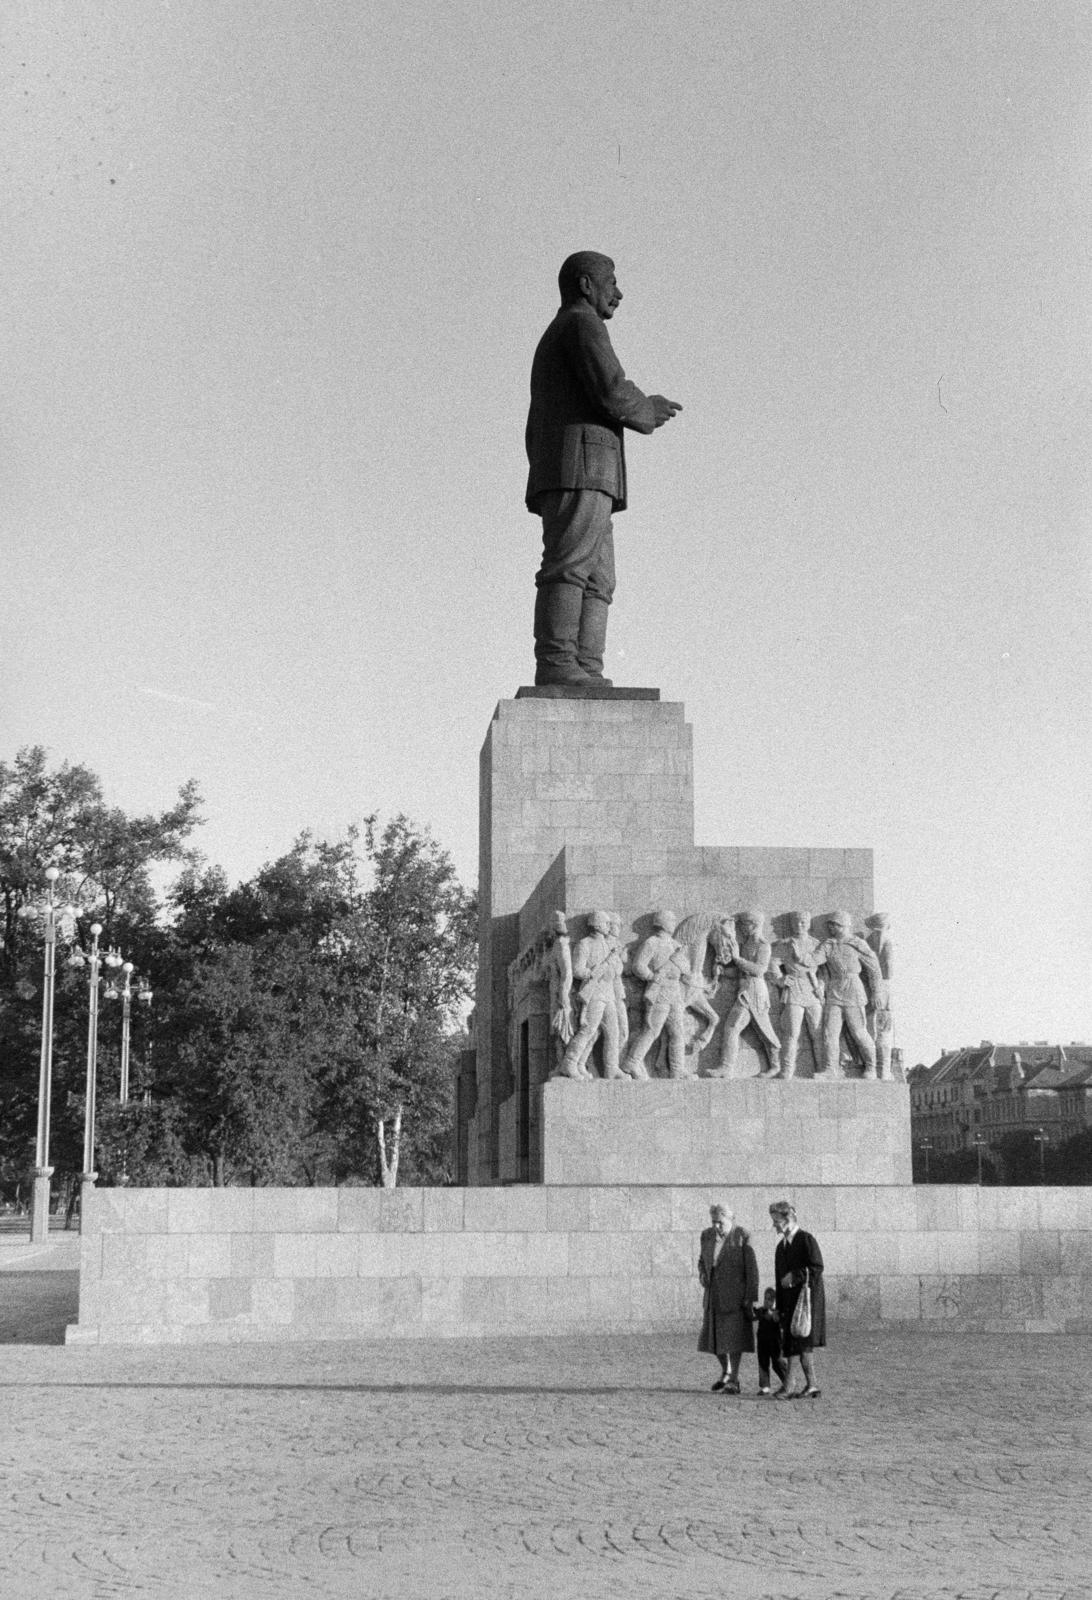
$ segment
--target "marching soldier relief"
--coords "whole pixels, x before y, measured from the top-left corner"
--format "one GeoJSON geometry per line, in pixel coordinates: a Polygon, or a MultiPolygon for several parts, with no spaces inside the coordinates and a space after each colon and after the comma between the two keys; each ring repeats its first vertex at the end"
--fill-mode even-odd
{"type": "Polygon", "coordinates": [[[589,934],[577,942],[572,958],[573,978],[578,985],[579,1025],[562,1058],[561,1073],[572,1078],[590,1078],[586,1062],[597,1039],[602,1039],[602,1077],[620,1078],[619,1055],[620,1032],[618,995],[623,963],[610,936],[610,916],[604,911],[593,911],[588,918],[589,934]]]}
{"type": "Polygon", "coordinates": [[[584,1081],[747,1077],[892,1079],[892,1033],[889,984],[892,962],[888,915],[879,912],[864,919],[869,938],[854,933],[848,915],[834,912],[810,923],[827,937],[814,937],[804,912],[788,912],[778,919],[787,934],[771,944],[763,937],[764,918],[753,910],[726,914],[696,913],[678,922],[670,911],[656,909],[647,915],[648,933],[625,942],[620,915],[597,908],[571,922],[561,911],[509,967],[509,1006],[512,1019],[538,995],[554,1043],[552,1076],[584,1081]],[[740,1041],[749,1034],[767,1063],[756,1071],[740,1068],[740,1041]],[[627,981],[639,992],[640,1024],[628,1044],[627,981]]]}

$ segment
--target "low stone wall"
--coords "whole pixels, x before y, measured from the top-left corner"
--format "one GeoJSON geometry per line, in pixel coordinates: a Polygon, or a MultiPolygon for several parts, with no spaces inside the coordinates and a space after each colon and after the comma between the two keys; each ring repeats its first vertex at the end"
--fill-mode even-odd
{"type": "MultiPolygon", "coordinates": [[[[698,1329],[702,1301],[695,1270],[698,1237],[713,1199],[725,1201],[752,1231],[763,1285],[771,1281],[774,1242],[766,1206],[783,1191],[754,1187],[527,1187],[460,1189],[106,1189],[89,1196],[81,1243],[79,1322],[68,1329],[68,1343],[99,1344],[241,1342],[604,1332],[623,1334],[698,1329]]],[[[1092,1210],[1082,1189],[859,1186],[792,1188],[801,1223],[819,1237],[827,1265],[828,1308],[833,1327],[911,1325],[938,1331],[1092,1332],[1092,1210]]]]}

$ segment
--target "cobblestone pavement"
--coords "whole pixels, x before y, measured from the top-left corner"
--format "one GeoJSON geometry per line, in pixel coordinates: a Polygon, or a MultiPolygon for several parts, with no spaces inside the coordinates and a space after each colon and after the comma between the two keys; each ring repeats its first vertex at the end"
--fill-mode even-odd
{"type": "MultiPolygon", "coordinates": [[[[821,1356],[823,1399],[783,1404],[757,1398],[753,1357],[745,1364],[745,1395],[731,1400],[709,1393],[716,1364],[694,1351],[694,1337],[103,1350],[6,1343],[0,1357],[0,1593],[4,1600],[111,1600],[142,1595],[168,1600],[600,1600],[817,1600],[1092,1600],[1092,1564],[1087,1531],[1092,1492],[1092,1338],[848,1334],[821,1356]]],[[[0,1277],[0,1298],[22,1292],[11,1274],[0,1277]]]]}

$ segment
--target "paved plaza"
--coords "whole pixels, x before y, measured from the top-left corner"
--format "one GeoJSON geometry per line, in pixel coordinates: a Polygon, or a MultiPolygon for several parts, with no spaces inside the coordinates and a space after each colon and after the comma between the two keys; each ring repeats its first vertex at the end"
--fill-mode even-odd
{"type": "Polygon", "coordinates": [[[12,1269],[11,1251],[0,1277],[2,1515],[0,1519],[0,1593],[4,1600],[109,1600],[132,1596],[258,1600],[707,1600],[839,1596],[851,1600],[1092,1600],[1092,1337],[845,1335],[821,1356],[822,1399],[788,1404],[758,1399],[752,1357],[738,1400],[709,1393],[716,1363],[694,1351],[694,1336],[150,1349],[65,1348],[57,1343],[76,1309],[74,1273],[12,1269]]]}

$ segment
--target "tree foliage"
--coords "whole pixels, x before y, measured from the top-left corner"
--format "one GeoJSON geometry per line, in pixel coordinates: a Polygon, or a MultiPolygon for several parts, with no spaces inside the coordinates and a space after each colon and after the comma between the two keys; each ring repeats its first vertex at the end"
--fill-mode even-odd
{"type": "MultiPolygon", "coordinates": [[[[926,1176],[925,1152],[915,1144],[912,1155],[912,1173],[914,1183],[949,1184],[973,1184],[979,1181],[979,1155],[977,1150],[961,1150],[953,1152],[931,1151],[928,1166],[928,1180],[926,1176]]],[[[989,1150],[983,1149],[981,1161],[981,1180],[984,1186],[995,1185],[1000,1182],[998,1162],[989,1150]]]]}
{"type": "Polygon", "coordinates": [[[1017,1186],[1046,1185],[1086,1185],[1092,1183],[1092,1126],[1057,1143],[1045,1142],[1041,1145],[1034,1132],[1026,1130],[1014,1131],[1002,1140],[999,1154],[1005,1183],[1017,1186]]]}
{"type": "Polygon", "coordinates": [[[193,781],[182,785],[176,805],[160,815],[129,817],[120,809],[106,804],[98,778],[86,767],[65,763],[50,773],[44,747],[21,748],[12,764],[0,763],[0,893],[3,909],[1,964],[7,979],[35,941],[21,913],[39,899],[45,868],[59,867],[58,895],[70,902],[84,922],[100,921],[106,943],[147,923],[156,909],[150,869],[160,863],[193,858],[187,840],[199,822],[200,797],[193,781]]]}
{"type": "MultiPolygon", "coordinates": [[[[86,945],[92,922],[103,926],[103,946],[120,942],[135,963],[146,969],[163,937],[155,924],[156,901],[151,870],[161,864],[192,859],[188,839],[199,822],[200,798],[192,782],[181,787],[176,805],[159,815],[130,816],[106,803],[98,778],[86,767],[65,763],[51,771],[45,750],[37,746],[20,749],[12,763],[0,763],[0,1055],[0,1183],[11,1189],[34,1163],[41,1025],[43,949],[40,908],[46,868],[57,866],[56,901],[67,910],[61,920],[67,941],[86,945]]],[[[65,963],[65,944],[58,945],[54,1041],[54,1101],[51,1160],[63,1177],[82,1166],[82,1115],[86,1053],[87,991],[82,974],[65,963]]],[[[105,1077],[117,1066],[108,1048],[104,1052],[105,1077]]]]}
{"type": "MultiPolygon", "coordinates": [[[[373,815],[334,843],[302,835],[289,852],[234,888],[189,847],[200,804],[193,784],[183,785],[176,805],[160,816],[130,817],[106,804],[94,773],[68,763],[50,772],[44,751],[33,747],[0,768],[0,886],[4,917],[0,955],[0,1041],[6,1069],[0,1080],[0,1184],[10,1192],[33,1160],[41,1007],[41,926],[25,912],[40,898],[45,867],[59,866],[58,899],[73,901],[70,939],[86,949],[92,920],[103,924],[102,946],[118,944],[155,991],[151,1012],[132,1010],[131,1101],[118,1105],[118,1013],[101,1003],[97,1158],[100,1180],[139,1183],[278,1183],[377,1182],[376,1123],[402,1109],[401,1177],[415,1183],[449,1179],[454,1047],[473,971],[475,916],[472,896],[458,883],[446,852],[403,815],[383,824],[373,815]],[[152,868],[174,860],[182,870],[162,903],[154,893],[152,868]]],[[[88,971],[69,966],[59,945],[55,1011],[53,1130],[50,1155],[58,1191],[81,1169],[88,971]]]]}
{"type": "MultiPolygon", "coordinates": [[[[983,1150],[982,1181],[984,1185],[1034,1186],[1041,1184],[1061,1186],[1092,1184],[1092,1126],[1055,1144],[1046,1142],[1041,1149],[1035,1134],[1029,1130],[1016,1130],[1005,1135],[994,1150],[983,1150]]],[[[973,1149],[953,1152],[931,1152],[927,1181],[939,1184],[969,1184],[978,1182],[978,1154],[973,1149]]],[[[919,1183],[926,1182],[924,1152],[916,1145],[913,1152],[913,1181],[919,1183]]]]}
{"type": "Polygon", "coordinates": [[[186,1106],[191,1136],[201,1138],[218,1181],[291,1182],[375,1180],[375,1123],[402,1105],[405,1130],[402,1172],[414,1181],[441,1181],[448,1176],[452,1078],[450,1037],[469,992],[474,948],[474,901],[457,882],[449,859],[427,834],[401,816],[381,827],[374,816],[333,845],[302,836],[291,851],[232,892],[192,872],[176,887],[176,958],[186,975],[179,987],[173,1019],[177,1091],[186,1106]]]}

